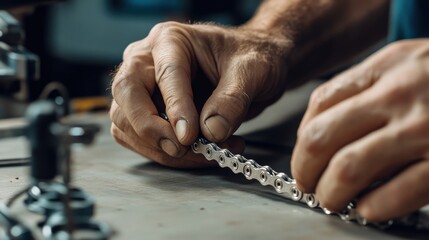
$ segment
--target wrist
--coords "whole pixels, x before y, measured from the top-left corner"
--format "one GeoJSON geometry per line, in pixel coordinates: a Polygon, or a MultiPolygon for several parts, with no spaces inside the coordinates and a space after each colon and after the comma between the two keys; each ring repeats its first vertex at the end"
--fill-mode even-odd
{"type": "Polygon", "coordinates": [[[244,30],[251,31],[259,33],[265,33],[265,34],[276,38],[280,40],[284,40],[293,41],[295,35],[290,26],[288,26],[286,21],[281,18],[276,18],[271,16],[267,16],[263,15],[257,15],[244,24],[239,27],[239,28],[244,30]]]}
{"type": "Polygon", "coordinates": [[[290,27],[283,24],[279,24],[273,19],[265,21],[257,21],[251,20],[237,29],[244,31],[251,32],[261,37],[259,39],[265,39],[264,42],[265,48],[270,48],[272,54],[280,56],[283,60],[283,64],[282,68],[287,68],[286,75],[284,78],[285,83],[284,84],[285,90],[298,86],[302,81],[293,70],[299,61],[297,61],[298,56],[302,56],[303,49],[298,42],[297,35],[292,30],[288,30],[290,27]],[[270,45],[276,47],[267,47],[270,45]]]}

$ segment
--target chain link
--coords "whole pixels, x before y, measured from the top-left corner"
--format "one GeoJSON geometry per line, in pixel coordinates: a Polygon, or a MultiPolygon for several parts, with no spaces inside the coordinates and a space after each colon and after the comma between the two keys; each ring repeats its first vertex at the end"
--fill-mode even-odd
{"type": "MultiPolygon", "coordinates": [[[[229,169],[236,174],[241,173],[249,180],[258,180],[264,186],[270,186],[274,188],[277,193],[281,196],[294,201],[304,203],[311,208],[321,209],[326,215],[337,215],[344,221],[352,221],[364,226],[370,224],[378,228],[385,229],[395,225],[399,225],[407,227],[412,227],[420,230],[429,231],[429,213],[417,211],[402,218],[383,222],[369,222],[357,213],[355,201],[350,202],[342,212],[333,212],[320,206],[319,202],[316,197],[312,194],[302,192],[297,188],[295,180],[290,177],[286,174],[282,172],[277,172],[269,166],[263,166],[259,164],[254,160],[245,158],[244,156],[238,154],[234,154],[227,149],[222,149],[216,144],[211,142],[200,136],[192,145],[193,152],[197,154],[203,154],[208,161],[216,161],[220,167],[229,169]]],[[[168,117],[164,112],[159,115],[167,121],[169,121],[168,117]]]]}
{"type": "Polygon", "coordinates": [[[301,192],[297,187],[295,180],[290,177],[286,174],[282,172],[277,172],[269,166],[262,166],[252,159],[248,159],[241,155],[234,154],[227,149],[223,149],[214,143],[209,142],[204,138],[200,137],[193,143],[192,148],[193,152],[199,154],[203,154],[206,159],[210,161],[216,161],[220,167],[229,169],[236,174],[241,173],[249,180],[256,180],[265,186],[271,186],[279,195],[297,202],[305,203],[308,207],[320,209],[327,215],[336,215],[345,221],[352,221],[364,226],[370,224],[380,228],[387,228],[395,224],[417,227],[419,212],[417,212],[406,217],[396,220],[390,220],[380,223],[369,223],[367,220],[360,216],[356,210],[356,204],[353,202],[349,203],[345,209],[341,212],[332,212],[325,208],[321,207],[315,195],[301,192]]]}

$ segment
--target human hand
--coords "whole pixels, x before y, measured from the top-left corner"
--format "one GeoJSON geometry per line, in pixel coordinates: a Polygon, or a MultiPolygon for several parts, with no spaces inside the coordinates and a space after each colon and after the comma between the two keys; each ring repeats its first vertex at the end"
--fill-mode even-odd
{"type": "Polygon", "coordinates": [[[305,192],[315,192],[322,206],[334,211],[341,211],[347,204],[375,182],[381,181],[385,183],[359,197],[357,210],[362,216],[371,221],[381,221],[402,216],[429,204],[429,39],[398,42],[390,45],[381,50],[362,63],[343,73],[321,86],[312,94],[308,108],[298,132],[298,138],[292,159],[292,173],[300,189],[305,192]]]}
{"type": "Polygon", "coordinates": [[[242,152],[245,143],[231,136],[244,120],[259,114],[263,109],[281,96],[286,86],[285,78],[287,73],[285,67],[291,43],[282,37],[246,28],[227,28],[211,25],[192,25],[169,22],[156,25],[145,39],[130,44],[124,52],[123,61],[112,83],[112,94],[114,98],[110,112],[112,123],[111,131],[115,140],[122,145],[161,164],[174,167],[197,167],[206,165],[207,161],[189,151],[189,145],[195,141],[200,131],[209,140],[215,142],[225,142],[233,152],[242,152]],[[205,90],[199,89],[193,92],[192,87],[202,83],[210,83],[215,88],[213,92],[204,92],[208,99],[195,99],[197,94],[205,90]],[[160,117],[159,113],[165,110],[160,108],[159,100],[164,103],[169,122],[160,117]],[[162,99],[155,97],[158,88],[162,99]],[[202,110],[196,107],[197,103],[202,103],[202,110]],[[198,77],[198,73],[203,73],[204,78],[198,77]]]}

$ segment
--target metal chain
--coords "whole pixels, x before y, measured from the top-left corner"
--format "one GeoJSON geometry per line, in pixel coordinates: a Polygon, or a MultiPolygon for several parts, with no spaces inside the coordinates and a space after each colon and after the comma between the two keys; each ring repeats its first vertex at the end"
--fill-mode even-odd
{"type": "Polygon", "coordinates": [[[229,169],[236,174],[241,173],[249,180],[258,180],[263,186],[272,186],[279,195],[297,202],[305,203],[308,207],[321,209],[325,214],[338,216],[345,221],[352,221],[364,226],[370,224],[380,228],[386,228],[392,226],[394,223],[397,224],[417,227],[419,213],[418,212],[397,220],[391,220],[381,223],[370,223],[356,212],[356,204],[353,202],[349,203],[343,212],[332,212],[325,208],[321,207],[318,200],[313,194],[303,193],[297,188],[295,180],[290,177],[286,174],[282,172],[277,172],[268,166],[262,166],[252,159],[246,159],[243,155],[234,154],[227,149],[223,149],[214,143],[209,142],[204,138],[200,137],[193,143],[192,147],[193,153],[203,154],[206,159],[210,161],[216,161],[220,167],[229,169]]]}

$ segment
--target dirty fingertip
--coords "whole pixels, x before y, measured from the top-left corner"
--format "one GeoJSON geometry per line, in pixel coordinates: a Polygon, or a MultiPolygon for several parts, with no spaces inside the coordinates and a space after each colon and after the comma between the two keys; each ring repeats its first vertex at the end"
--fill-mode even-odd
{"type": "Polygon", "coordinates": [[[230,130],[230,125],[225,118],[219,115],[215,115],[206,119],[204,122],[205,129],[207,130],[206,132],[210,136],[206,136],[211,140],[217,142],[221,142],[226,138],[228,137],[230,130]]]}

